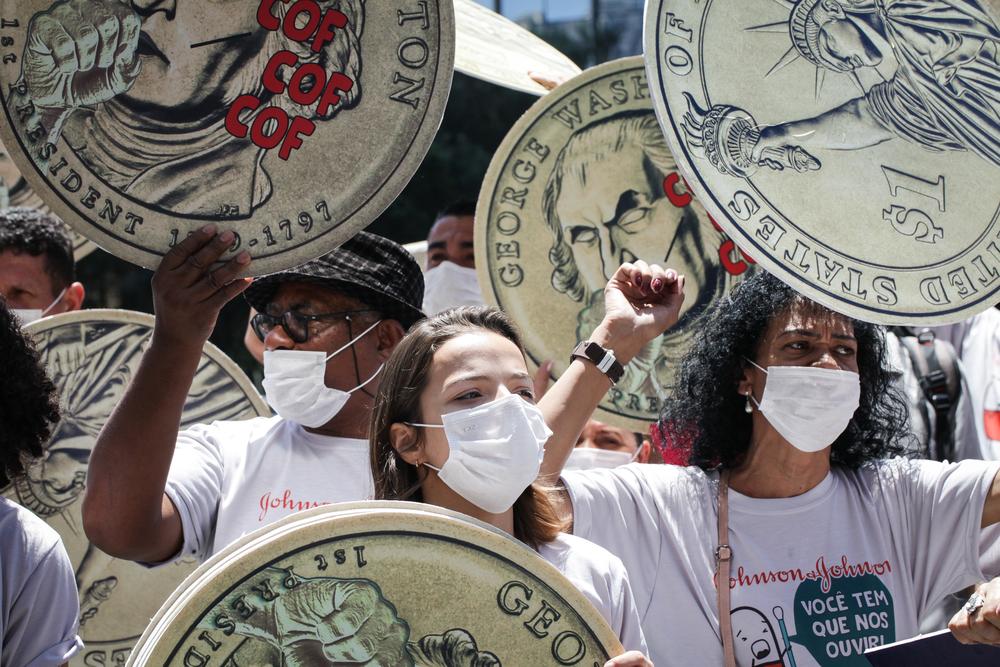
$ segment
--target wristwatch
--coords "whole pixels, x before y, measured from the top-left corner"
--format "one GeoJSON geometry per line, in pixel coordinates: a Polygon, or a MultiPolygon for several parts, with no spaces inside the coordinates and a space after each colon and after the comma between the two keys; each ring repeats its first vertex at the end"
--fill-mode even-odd
{"type": "Polygon", "coordinates": [[[577,358],[591,362],[615,384],[620,380],[624,372],[623,366],[618,362],[613,353],[595,342],[583,341],[576,346],[571,355],[571,359],[577,358]]]}

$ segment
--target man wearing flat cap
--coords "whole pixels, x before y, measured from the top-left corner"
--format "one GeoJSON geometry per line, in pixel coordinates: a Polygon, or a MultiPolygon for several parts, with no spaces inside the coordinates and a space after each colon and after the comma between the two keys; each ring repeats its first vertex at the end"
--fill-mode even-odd
{"type": "Polygon", "coordinates": [[[250,257],[244,253],[215,269],[233,237],[210,226],[190,236],[165,256],[153,280],[156,322],[150,345],[122,400],[100,434],[91,457],[84,511],[84,526],[90,541],[111,555],[145,563],[164,563],[186,555],[205,559],[247,533],[301,510],[331,503],[369,499],[373,490],[366,438],[372,403],[382,365],[410,325],[422,317],[423,278],[419,267],[403,246],[363,231],[329,254],[293,269],[250,280],[235,277],[245,271],[250,257]],[[204,346],[222,306],[241,292],[257,312],[251,326],[264,343],[265,395],[276,416],[203,424],[178,432],[181,411],[204,346]]]}

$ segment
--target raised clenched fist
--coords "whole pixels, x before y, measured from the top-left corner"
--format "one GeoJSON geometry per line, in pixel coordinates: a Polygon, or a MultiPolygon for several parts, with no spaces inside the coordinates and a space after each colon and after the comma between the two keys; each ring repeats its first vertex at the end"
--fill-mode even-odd
{"type": "Polygon", "coordinates": [[[136,52],[141,24],[138,16],[129,5],[118,0],[59,0],[46,11],[35,15],[30,23],[23,60],[23,77],[34,103],[42,108],[67,109],[104,102],[128,90],[139,74],[140,61],[136,52]]]}
{"type": "Polygon", "coordinates": [[[347,664],[369,667],[395,667],[413,664],[406,647],[409,630],[375,584],[365,579],[320,578],[316,579],[303,579],[293,588],[283,591],[277,598],[260,603],[260,610],[244,618],[236,619],[236,634],[266,641],[281,653],[284,665],[291,667],[306,667],[347,664]]]}

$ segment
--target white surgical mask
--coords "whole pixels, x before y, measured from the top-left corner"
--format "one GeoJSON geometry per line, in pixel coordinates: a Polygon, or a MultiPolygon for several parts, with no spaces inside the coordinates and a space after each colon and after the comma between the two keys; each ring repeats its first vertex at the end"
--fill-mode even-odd
{"type": "Polygon", "coordinates": [[[616,468],[634,462],[640,451],[638,447],[634,453],[588,447],[577,447],[572,450],[569,457],[564,466],[563,470],[586,470],[604,468],[616,468]]]}
{"type": "Polygon", "coordinates": [[[470,305],[485,305],[475,269],[463,267],[449,261],[445,261],[426,271],[424,275],[425,286],[423,308],[426,315],[431,316],[454,307],[470,305]]]}
{"type": "Polygon", "coordinates": [[[774,428],[792,445],[804,452],[817,452],[832,444],[846,429],[860,403],[860,382],[858,373],[836,369],[796,366],[774,366],[764,369],[748,359],[750,363],[768,375],[762,398],[757,407],[774,428]]]}
{"type": "Polygon", "coordinates": [[[20,322],[21,326],[25,326],[42,318],[62,299],[68,288],[64,288],[54,300],[44,309],[10,309],[20,322]]]}
{"type": "Polygon", "coordinates": [[[281,418],[312,428],[322,426],[338,414],[350,398],[351,394],[370,383],[381,370],[381,365],[373,375],[356,387],[348,391],[327,387],[325,383],[325,371],[327,361],[350,347],[377,326],[377,322],[329,356],[321,351],[283,350],[266,350],[263,355],[264,363],[264,376],[263,385],[267,402],[281,418]]]}
{"type": "Polygon", "coordinates": [[[543,457],[545,443],[552,434],[540,410],[517,395],[512,394],[477,407],[443,414],[441,425],[410,423],[414,426],[443,428],[450,447],[448,458],[440,468],[424,464],[437,471],[442,481],[464,498],[487,512],[498,514],[508,510],[527,487],[537,478],[543,457]]]}

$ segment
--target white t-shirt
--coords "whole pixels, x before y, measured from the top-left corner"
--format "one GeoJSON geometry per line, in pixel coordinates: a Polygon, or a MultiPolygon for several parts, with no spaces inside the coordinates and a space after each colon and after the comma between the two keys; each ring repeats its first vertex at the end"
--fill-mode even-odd
{"type": "Polygon", "coordinates": [[[937,327],[932,329],[939,338],[951,342],[959,354],[965,374],[967,390],[972,402],[981,451],[981,457],[988,460],[1000,460],[1000,312],[995,308],[991,308],[959,324],[937,327]]]}
{"type": "Polygon", "coordinates": [[[244,535],[300,510],[332,503],[372,499],[374,492],[367,441],[318,435],[306,431],[301,425],[276,417],[262,417],[243,421],[221,421],[206,425],[197,425],[179,433],[165,491],[178,510],[183,525],[184,543],[180,556],[192,555],[204,560],[244,535]]]}
{"type": "Polygon", "coordinates": [[[555,567],[597,608],[619,638],[626,651],[637,650],[646,653],[647,649],[628,576],[621,560],[602,547],[574,535],[560,534],[554,541],[540,545],[538,554],[555,567]]]}
{"type": "MultiPolygon", "coordinates": [[[[755,499],[730,491],[729,541],[733,551],[731,574],[733,635],[739,667],[839,667],[868,664],[861,655],[867,648],[914,636],[923,610],[946,595],[984,578],[978,564],[982,508],[999,465],[974,460],[950,464],[896,458],[851,470],[836,467],[818,486],[795,498],[755,499]]],[[[723,663],[714,581],[717,528],[718,474],[691,467],[634,464],[617,469],[567,473],[563,476],[574,505],[574,533],[604,546],[622,559],[629,574],[652,660],[659,665],[717,665],[723,663]]]]}
{"type": "Polygon", "coordinates": [[[84,646],[78,636],[79,601],[73,568],[59,535],[48,525],[28,510],[0,496],[0,667],[51,667],[66,662],[84,646]]]}

